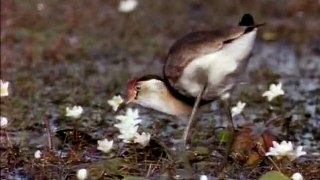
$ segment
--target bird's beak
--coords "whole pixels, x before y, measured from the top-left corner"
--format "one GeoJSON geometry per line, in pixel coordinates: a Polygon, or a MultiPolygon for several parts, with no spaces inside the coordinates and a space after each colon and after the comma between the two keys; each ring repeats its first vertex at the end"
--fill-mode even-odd
{"type": "Polygon", "coordinates": [[[127,103],[124,102],[120,104],[115,112],[115,114],[118,114],[122,109],[126,109],[125,108],[127,104],[127,103]]]}
{"type": "Polygon", "coordinates": [[[131,92],[128,92],[128,94],[126,100],[119,105],[115,113],[116,114],[126,107],[127,105],[133,102],[134,102],[135,98],[135,94],[131,92]]]}
{"type": "Polygon", "coordinates": [[[132,97],[128,97],[126,103],[126,104],[130,104],[130,103],[134,102],[135,98],[134,96],[130,96],[132,97]]]}

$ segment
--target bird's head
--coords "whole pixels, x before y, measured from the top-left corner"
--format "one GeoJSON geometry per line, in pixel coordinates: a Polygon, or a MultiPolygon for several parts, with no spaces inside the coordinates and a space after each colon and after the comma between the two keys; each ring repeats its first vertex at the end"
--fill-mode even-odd
{"type": "Polygon", "coordinates": [[[153,101],[157,99],[160,95],[164,93],[166,89],[166,87],[161,77],[160,77],[156,75],[147,75],[139,78],[136,78],[128,82],[127,97],[127,103],[136,103],[145,106],[149,101],[153,101]]]}
{"type": "Polygon", "coordinates": [[[170,92],[168,88],[162,78],[156,75],[147,75],[142,77],[134,79],[128,82],[127,97],[127,103],[133,103],[165,113],[178,116],[190,113],[190,107],[183,102],[174,97],[170,92]]]}

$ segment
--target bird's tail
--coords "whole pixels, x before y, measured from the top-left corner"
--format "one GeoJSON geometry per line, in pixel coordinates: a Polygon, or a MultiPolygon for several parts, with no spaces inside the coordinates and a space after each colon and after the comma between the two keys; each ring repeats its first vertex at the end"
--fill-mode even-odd
{"type": "Polygon", "coordinates": [[[253,26],[255,25],[254,20],[251,14],[245,13],[247,14],[244,14],[238,24],[240,26],[253,26]]]}
{"type": "Polygon", "coordinates": [[[258,27],[266,25],[264,24],[266,23],[255,24],[254,20],[251,14],[247,13],[245,14],[244,14],[238,24],[239,26],[243,26],[247,27],[245,31],[245,33],[249,32],[258,27]]]}

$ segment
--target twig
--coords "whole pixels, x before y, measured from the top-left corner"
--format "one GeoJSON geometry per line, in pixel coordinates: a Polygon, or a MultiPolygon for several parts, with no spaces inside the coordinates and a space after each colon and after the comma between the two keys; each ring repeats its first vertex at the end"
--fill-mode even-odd
{"type": "Polygon", "coordinates": [[[285,131],[286,131],[286,138],[289,139],[290,133],[289,135],[290,131],[290,127],[292,120],[292,118],[291,117],[287,117],[286,119],[285,117],[285,121],[282,127],[282,130],[285,131]]]}
{"type": "Polygon", "coordinates": [[[106,170],[103,170],[100,175],[99,175],[97,179],[103,179],[103,177],[104,177],[106,172],[104,171],[106,170]]]}
{"type": "Polygon", "coordinates": [[[49,119],[47,116],[44,120],[45,125],[46,129],[48,143],[48,147],[50,151],[51,150],[53,149],[52,144],[52,133],[50,127],[49,119]]]}
{"type": "Polygon", "coordinates": [[[7,143],[10,148],[12,148],[13,147],[9,137],[9,135],[6,128],[5,130],[4,128],[4,131],[6,138],[7,143]]]}
{"type": "MultiPolygon", "coordinates": [[[[281,172],[280,168],[279,167],[274,161],[271,157],[267,156],[268,159],[279,172],[281,172]]],[[[259,142],[256,143],[256,144],[259,150],[265,155],[266,152],[265,152],[264,148],[263,148],[261,143],[259,142]]]]}
{"type": "Polygon", "coordinates": [[[271,157],[267,156],[268,159],[281,174],[281,171],[279,167],[277,165],[273,160],[271,157]]]}
{"type": "Polygon", "coordinates": [[[148,170],[147,173],[146,178],[148,178],[151,173],[152,165],[153,164],[149,164],[148,170]]]}

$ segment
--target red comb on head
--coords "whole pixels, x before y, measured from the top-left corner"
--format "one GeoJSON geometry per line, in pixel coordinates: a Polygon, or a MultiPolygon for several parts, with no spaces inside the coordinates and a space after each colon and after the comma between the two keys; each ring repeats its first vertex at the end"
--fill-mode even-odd
{"type": "Polygon", "coordinates": [[[138,82],[142,81],[146,81],[151,79],[155,79],[162,80],[160,76],[154,75],[144,75],[144,76],[130,80],[129,82],[128,80],[127,87],[127,103],[134,102],[137,98],[138,92],[136,91],[139,91],[135,88],[138,82]]]}
{"type": "Polygon", "coordinates": [[[133,79],[129,81],[128,80],[127,86],[128,84],[128,90],[129,90],[135,87],[137,83],[137,82],[144,81],[152,79],[156,79],[161,80],[163,79],[159,76],[157,75],[146,75],[133,79]]]}
{"type": "Polygon", "coordinates": [[[135,87],[137,83],[137,79],[133,79],[133,80],[128,81],[127,86],[127,103],[133,102],[135,100],[137,93],[135,89],[135,87]]]}
{"type": "Polygon", "coordinates": [[[133,79],[133,80],[128,81],[127,86],[128,84],[128,90],[130,90],[134,88],[137,82],[137,79],[133,79]]]}

